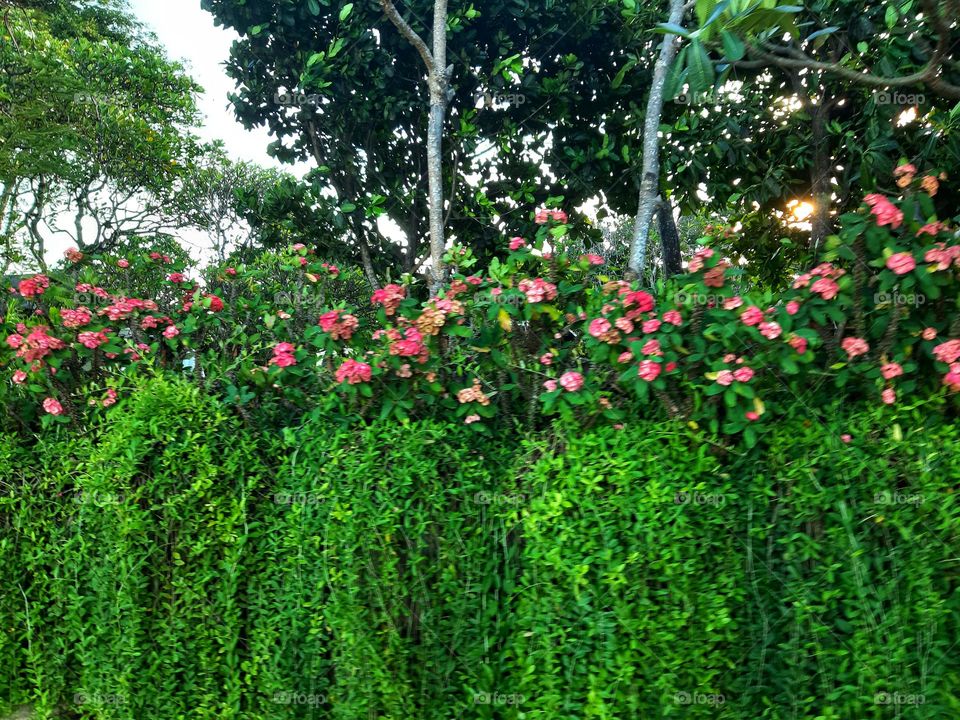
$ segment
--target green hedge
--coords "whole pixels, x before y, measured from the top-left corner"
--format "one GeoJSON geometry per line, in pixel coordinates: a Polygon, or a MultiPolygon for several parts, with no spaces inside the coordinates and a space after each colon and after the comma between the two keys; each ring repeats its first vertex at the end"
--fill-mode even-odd
{"type": "Polygon", "coordinates": [[[154,380],[84,437],[0,438],[0,705],[33,704],[41,718],[63,709],[89,719],[242,718],[246,719],[573,718],[943,718],[957,715],[960,666],[956,481],[960,476],[960,432],[904,410],[897,426],[877,415],[836,416],[826,425],[803,419],[773,428],[752,451],[726,446],[682,425],[644,423],[617,429],[557,428],[547,435],[479,440],[463,428],[435,423],[343,428],[318,420],[271,438],[247,430],[187,385],[154,380]]]}

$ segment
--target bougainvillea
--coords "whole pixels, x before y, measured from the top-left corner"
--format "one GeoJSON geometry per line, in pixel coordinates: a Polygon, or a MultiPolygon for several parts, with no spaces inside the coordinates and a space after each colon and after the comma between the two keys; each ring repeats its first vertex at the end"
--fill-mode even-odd
{"type": "Polygon", "coordinates": [[[10,291],[0,363],[12,396],[19,399],[25,418],[46,416],[45,422],[77,422],[86,408],[116,403],[128,373],[159,370],[190,373],[243,413],[258,405],[305,411],[319,407],[351,417],[376,415],[401,419],[431,412],[451,413],[479,431],[488,431],[494,416],[532,423],[556,413],[621,423],[634,414],[661,412],[755,440],[757,427],[817,390],[833,395],[841,391],[878,404],[894,404],[913,393],[956,393],[960,388],[960,325],[957,308],[960,244],[953,225],[936,217],[923,181],[910,180],[901,199],[869,194],[860,212],[843,216],[822,260],[777,296],[740,287],[741,270],[703,239],[685,273],[666,282],[656,293],[605,275],[599,257],[565,252],[566,216],[560,211],[538,211],[536,238],[504,238],[502,256],[482,272],[466,272],[475,261],[467,249],[455,247],[447,254],[456,270],[441,292],[431,298],[419,284],[390,283],[354,305],[337,298],[337,286],[349,275],[300,244],[268,258],[282,274],[279,286],[297,288],[284,302],[266,292],[262,273],[239,265],[190,272],[156,251],[142,257],[75,257],[63,271],[21,279],[10,291]],[[156,297],[137,297],[129,288],[112,293],[99,284],[92,267],[156,274],[156,297]]]}

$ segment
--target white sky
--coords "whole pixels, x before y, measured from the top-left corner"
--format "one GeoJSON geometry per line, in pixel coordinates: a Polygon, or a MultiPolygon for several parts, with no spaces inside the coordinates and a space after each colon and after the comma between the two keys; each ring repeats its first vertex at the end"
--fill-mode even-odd
{"type": "Polygon", "coordinates": [[[183,62],[191,76],[206,90],[198,100],[203,115],[202,126],[197,132],[205,140],[222,140],[228,153],[235,159],[256,162],[265,166],[282,168],[301,177],[309,168],[307,165],[285,166],[267,155],[266,148],[273,139],[265,128],[248,131],[234,118],[227,96],[234,88],[233,81],[227,76],[223,64],[228,58],[231,44],[239,36],[231,30],[215,26],[213,16],[201,9],[199,0],[129,0],[132,11],[144,25],[155,33],[171,59],[183,62]]]}

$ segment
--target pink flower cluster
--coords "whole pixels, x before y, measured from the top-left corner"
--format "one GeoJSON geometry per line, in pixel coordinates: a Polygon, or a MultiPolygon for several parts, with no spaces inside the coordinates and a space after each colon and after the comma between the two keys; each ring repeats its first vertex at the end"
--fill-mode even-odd
{"type": "Polygon", "coordinates": [[[536,212],[535,219],[536,224],[542,225],[552,220],[558,223],[568,223],[568,216],[564,211],[560,210],[541,209],[536,212]]]}
{"type": "Polygon", "coordinates": [[[320,316],[319,320],[319,324],[322,330],[330,334],[333,340],[350,340],[359,325],[359,320],[352,314],[345,313],[341,310],[332,310],[320,316]]]}
{"type": "Polygon", "coordinates": [[[91,322],[92,318],[92,314],[90,310],[83,306],[73,309],[65,308],[61,310],[61,318],[63,326],[70,329],[74,329],[85,326],[91,322]]]}
{"type": "Polygon", "coordinates": [[[335,376],[338,383],[346,382],[351,385],[358,384],[371,381],[372,368],[369,364],[351,359],[346,359],[340,366],[336,372],[335,376]]]}
{"type": "Polygon", "coordinates": [[[527,302],[532,303],[538,303],[555,299],[557,295],[557,289],[555,285],[540,278],[521,280],[518,286],[520,291],[526,295],[527,302]]]}
{"type": "Polygon", "coordinates": [[[49,335],[49,327],[40,325],[33,328],[25,338],[19,333],[10,335],[6,339],[8,346],[17,350],[16,356],[28,362],[35,362],[41,360],[52,352],[66,347],[65,343],[58,338],[49,335]]]}
{"type": "Polygon", "coordinates": [[[404,287],[394,284],[389,284],[375,291],[371,297],[371,303],[383,305],[386,315],[391,316],[394,314],[406,295],[406,291],[404,287]]]}
{"type": "Polygon", "coordinates": [[[952,264],[960,269],[960,245],[947,246],[944,242],[935,243],[935,247],[927,251],[924,258],[927,263],[936,263],[936,270],[947,270],[952,264]]]}
{"type": "Polygon", "coordinates": [[[901,225],[903,220],[903,213],[883,195],[874,193],[864,197],[864,202],[869,206],[871,211],[876,218],[877,225],[882,226],[889,225],[895,229],[901,225]]]}
{"type": "Polygon", "coordinates": [[[42,274],[36,274],[31,278],[25,279],[19,282],[18,290],[21,296],[30,299],[42,295],[50,285],[50,281],[48,277],[42,274]]]}
{"type": "Polygon", "coordinates": [[[273,356],[268,364],[283,368],[293,366],[298,364],[294,355],[295,351],[295,346],[287,342],[280,342],[273,349],[273,356]]]}
{"type": "Polygon", "coordinates": [[[417,328],[413,327],[409,327],[404,331],[402,337],[397,329],[386,332],[392,341],[389,351],[391,355],[402,357],[416,357],[421,364],[426,362],[429,357],[429,350],[424,343],[423,336],[417,328]]]}

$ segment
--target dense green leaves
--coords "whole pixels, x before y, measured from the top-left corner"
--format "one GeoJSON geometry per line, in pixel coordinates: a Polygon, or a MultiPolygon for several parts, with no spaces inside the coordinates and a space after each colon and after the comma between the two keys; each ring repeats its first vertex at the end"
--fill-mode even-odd
{"type": "Polygon", "coordinates": [[[556,427],[538,436],[483,439],[443,423],[383,424],[348,431],[320,419],[276,436],[249,432],[184,383],[150,382],[85,438],[47,433],[33,446],[0,437],[0,622],[9,641],[0,645],[0,701],[35,704],[42,717],[64,702],[90,718],[118,720],[176,717],[266,719],[379,717],[564,718],[683,717],[727,719],[888,718],[891,705],[910,705],[911,719],[935,720],[955,714],[957,576],[950,569],[958,539],[953,479],[960,473],[960,439],[955,428],[933,424],[923,409],[903,411],[896,420],[824,407],[820,420],[806,412],[769,431],[751,452],[676,424],[637,422],[621,430],[556,427]]]}

